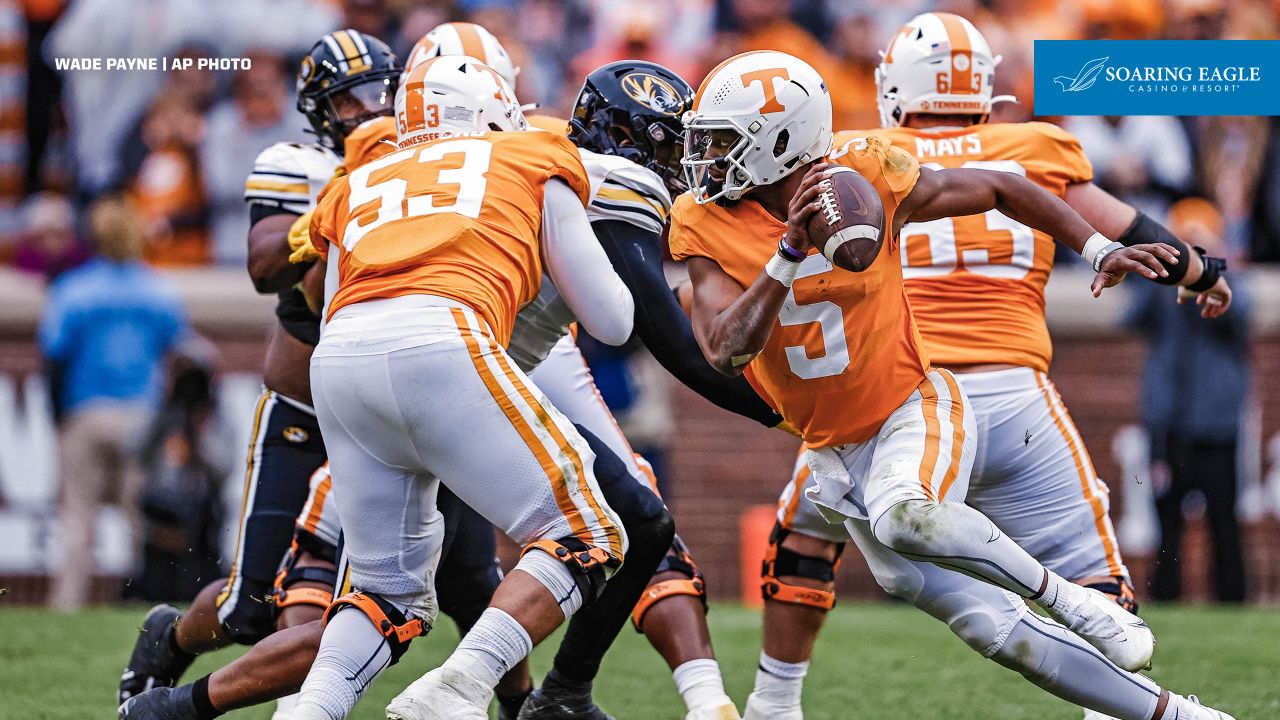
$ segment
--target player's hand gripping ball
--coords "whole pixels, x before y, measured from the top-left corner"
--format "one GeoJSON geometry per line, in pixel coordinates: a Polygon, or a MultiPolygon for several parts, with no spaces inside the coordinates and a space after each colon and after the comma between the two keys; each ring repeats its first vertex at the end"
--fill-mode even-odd
{"type": "Polygon", "coordinates": [[[875,259],[882,243],[885,230],[885,217],[883,205],[876,190],[868,180],[851,168],[834,166],[826,170],[827,177],[819,183],[822,189],[817,198],[818,210],[811,215],[807,228],[810,241],[837,267],[856,272],[864,271],[875,259]]]}

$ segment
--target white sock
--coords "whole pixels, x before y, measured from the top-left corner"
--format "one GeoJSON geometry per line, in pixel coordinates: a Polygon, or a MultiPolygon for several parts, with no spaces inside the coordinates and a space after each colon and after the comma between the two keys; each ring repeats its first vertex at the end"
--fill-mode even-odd
{"type": "Polygon", "coordinates": [[[582,594],[573,575],[563,562],[540,550],[533,550],[522,555],[514,569],[524,571],[540,582],[554,597],[566,618],[572,616],[583,604],[582,594]]]}
{"type": "Polygon", "coordinates": [[[276,699],[276,708],[272,715],[271,720],[292,720],[294,716],[293,713],[298,700],[298,694],[292,694],[276,699]]]}
{"type": "Polygon", "coordinates": [[[800,706],[804,678],[810,665],[808,661],[797,663],[789,663],[777,660],[769,656],[762,651],[760,657],[753,693],[774,704],[786,707],[800,706]]]}
{"type": "Polygon", "coordinates": [[[725,692],[720,668],[716,660],[707,658],[687,661],[674,669],[673,678],[679,692],[690,710],[709,705],[716,706],[732,702],[725,692]]]}
{"type": "Polygon", "coordinates": [[[1203,713],[1202,706],[1198,703],[1193,702],[1190,698],[1169,692],[1169,701],[1163,714],[1153,720],[1179,720],[1190,717],[1194,717],[1198,714],[1203,713]]]}
{"type": "Polygon", "coordinates": [[[493,688],[502,676],[532,651],[533,643],[528,633],[512,616],[500,609],[492,607],[486,609],[476,623],[461,641],[455,651],[444,663],[444,667],[458,670],[493,688]]]}
{"type": "Polygon", "coordinates": [[[1075,585],[1053,572],[1046,570],[1048,580],[1045,591],[1034,601],[1042,607],[1060,610],[1069,610],[1080,602],[1075,585]]]}
{"type": "Polygon", "coordinates": [[[378,674],[390,664],[391,652],[387,640],[377,631],[368,617],[354,608],[335,613],[325,628],[317,657],[302,686],[294,712],[294,718],[326,718],[330,720],[343,720],[378,674]]]}

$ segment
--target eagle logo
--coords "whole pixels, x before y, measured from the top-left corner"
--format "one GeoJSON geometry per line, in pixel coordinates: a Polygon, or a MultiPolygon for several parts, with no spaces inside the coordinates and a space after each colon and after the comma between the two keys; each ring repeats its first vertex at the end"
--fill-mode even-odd
{"type": "Polygon", "coordinates": [[[672,116],[678,115],[683,109],[683,102],[678,93],[670,83],[655,75],[644,72],[632,72],[621,79],[621,87],[629,97],[659,113],[672,116]]]}
{"type": "Polygon", "coordinates": [[[1061,76],[1053,78],[1053,82],[1058,83],[1064,92],[1079,92],[1089,89],[1094,84],[1104,68],[1109,57],[1103,57],[1092,60],[1085,64],[1075,77],[1061,76]]]}

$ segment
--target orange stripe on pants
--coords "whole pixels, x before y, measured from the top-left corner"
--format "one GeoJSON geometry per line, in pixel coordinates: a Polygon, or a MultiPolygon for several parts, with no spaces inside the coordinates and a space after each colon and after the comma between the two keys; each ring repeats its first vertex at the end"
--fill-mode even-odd
{"type": "Polygon", "coordinates": [[[796,478],[792,481],[793,487],[792,495],[787,504],[781,524],[784,528],[789,530],[793,527],[795,516],[797,513],[804,485],[811,472],[809,467],[806,465],[796,474],[796,478]]]}
{"type": "Polygon", "coordinates": [[[926,429],[925,450],[920,467],[920,481],[926,497],[932,501],[936,501],[932,486],[932,477],[937,464],[940,451],[940,424],[937,417],[938,407],[938,394],[932,383],[931,379],[926,376],[924,380],[918,387],[922,397],[921,409],[924,415],[926,429]]]}
{"type": "MultiPolygon", "coordinates": [[[[513,369],[504,354],[497,352],[494,356],[509,380],[535,414],[539,421],[557,444],[560,452],[570,459],[577,477],[579,490],[587,502],[604,532],[608,543],[610,553],[620,559],[624,557],[621,536],[618,530],[603,511],[588,483],[582,460],[576,449],[572,446],[540,402],[536,399],[513,369]]],[[[594,538],[583,538],[585,542],[595,545],[594,538]]]]}
{"type": "Polygon", "coordinates": [[[944,476],[938,494],[938,501],[945,499],[949,490],[958,476],[961,465],[961,460],[965,435],[963,426],[964,416],[964,406],[963,395],[953,376],[949,371],[941,370],[939,373],[946,383],[950,396],[951,406],[949,419],[953,426],[953,444],[951,458],[951,463],[944,476]]]}
{"type": "Polygon", "coordinates": [[[1072,454],[1080,480],[1083,494],[1093,510],[1096,530],[1102,543],[1108,566],[1108,574],[1121,575],[1121,565],[1116,541],[1108,526],[1106,510],[1101,497],[1094,491],[1091,467],[1083,448],[1078,446],[1072,435],[1073,431],[1078,437],[1078,431],[1065,414],[1060,411],[1053,401],[1052,390],[1047,375],[1037,372],[1037,380],[1056,425],[1072,454]]]}
{"type": "Polygon", "coordinates": [[[309,532],[315,533],[322,515],[324,506],[332,484],[332,475],[327,472],[325,476],[318,484],[312,499],[311,507],[304,521],[303,528],[309,532]]]}
{"type": "Polygon", "coordinates": [[[539,462],[550,482],[557,505],[570,524],[571,532],[589,543],[592,539],[586,524],[569,496],[561,468],[553,460],[534,432],[502,388],[482,357],[478,342],[473,336],[465,316],[461,310],[454,308],[452,312],[462,337],[467,346],[474,366],[487,389],[539,462]]]}

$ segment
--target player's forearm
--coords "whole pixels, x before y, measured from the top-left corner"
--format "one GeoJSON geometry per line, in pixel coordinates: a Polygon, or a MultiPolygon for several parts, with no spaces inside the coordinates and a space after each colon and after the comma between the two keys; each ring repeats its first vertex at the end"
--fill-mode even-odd
{"type": "Polygon", "coordinates": [[[249,229],[247,268],[256,290],[260,293],[280,292],[296,284],[305,272],[306,266],[289,263],[290,249],[287,238],[289,230],[297,216],[291,213],[280,213],[257,220],[249,229]]]}
{"type": "Polygon", "coordinates": [[[740,375],[750,361],[763,350],[790,289],[763,271],[748,289],[744,292],[728,307],[717,315],[699,342],[705,355],[712,366],[725,375],[740,375]]]}
{"type": "Polygon", "coordinates": [[[995,209],[1015,221],[1046,233],[1076,251],[1081,253],[1085,248],[1085,244],[1096,232],[1093,226],[1061,199],[1027,179],[1011,173],[997,172],[985,172],[995,198],[995,209]]]}

